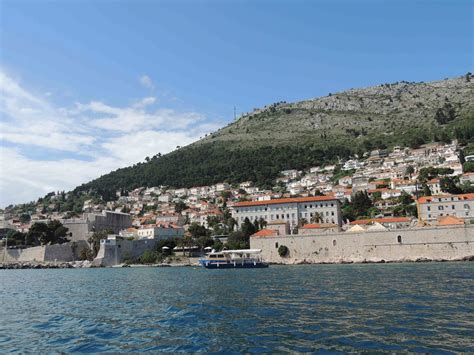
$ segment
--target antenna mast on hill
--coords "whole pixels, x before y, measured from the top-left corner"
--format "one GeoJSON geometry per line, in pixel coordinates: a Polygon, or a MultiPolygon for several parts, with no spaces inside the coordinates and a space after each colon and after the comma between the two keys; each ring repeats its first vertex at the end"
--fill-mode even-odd
{"type": "Polygon", "coordinates": [[[236,106],[234,106],[234,122],[236,119],[236,106]]]}

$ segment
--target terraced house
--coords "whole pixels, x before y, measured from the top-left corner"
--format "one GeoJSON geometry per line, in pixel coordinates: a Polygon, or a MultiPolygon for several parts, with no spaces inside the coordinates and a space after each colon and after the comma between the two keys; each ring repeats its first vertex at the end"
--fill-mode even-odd
{"type": "Polygon", "coordinates": [[[342,218],[340,204],[339,200],[332,196],[315,196],[313,197],[304,197],[275,199],[263,201],[247,201],[235,203],[232,208],[232,215],[240,227],[246,217],[251,221],[259,220],[261,218],[269,223],[273,221],[286,221],[292,229],[297,226],[303,218],[308,222],[332,223],[340,226],[342,223],[342,218]]]}

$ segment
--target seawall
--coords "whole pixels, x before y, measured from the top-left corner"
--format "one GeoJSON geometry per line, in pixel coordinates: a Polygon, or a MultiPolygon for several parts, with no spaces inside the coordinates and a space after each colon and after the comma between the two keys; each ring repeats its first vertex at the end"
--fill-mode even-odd
{"type": "Polygon", "coordinates": [[[262,257],[266,262],[287,264],[308,263],[377,262],[384,261],[389,262],[414,261],[422,259],[433,260],[459,260],[474,256],[474,225],[453,227],[426,227],[414,229],[406,229],[353,233],[332,233],[308,235],[292,235],[269,237],[252,237],[249,245],[253,249],[262,249],[262,257]],[[288,256],[283,257],[279,255],[278,248],[283,245],[289,248],[288,256]]]}
{"type": "Polygon", "coordinates": [[[0,248],[0,261],[5,262],[49,262],[56,261],[67,262],[77,260],[80,252],[83,248],[88,248],[88,244],[84,241],[79,241],[75,242],[72,242],[61,244],[40,246],[23,249],[8,249],[0,248]]]}

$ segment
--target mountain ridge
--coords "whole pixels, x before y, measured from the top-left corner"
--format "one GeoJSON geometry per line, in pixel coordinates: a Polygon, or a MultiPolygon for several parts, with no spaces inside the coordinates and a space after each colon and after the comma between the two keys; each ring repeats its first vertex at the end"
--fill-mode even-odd
{"type": "Polygon", "coordinates": [[[113,196],[118,189],[131,189],[136,187],[166,185],[174,187],[191,187],[225,181],[232,183],[251,180],[262,186],[271,186],[279,171],[292,168],[302,169],[348,158],[356,154],[361,155],[373,149],[381,149],[396,145],[416,146],[426,142],[456,138],[468,143],[474,138],[474,77],[468,73],[464,76],[426,83],[399,82],[343,91],[322,97],[290,103],[278,102],[246,114],[224,127],[191,144],[164,155],[155,155],[147,162],[116,170],[77,187],[75,193],[96,193],[105,198],[113,196]]]}

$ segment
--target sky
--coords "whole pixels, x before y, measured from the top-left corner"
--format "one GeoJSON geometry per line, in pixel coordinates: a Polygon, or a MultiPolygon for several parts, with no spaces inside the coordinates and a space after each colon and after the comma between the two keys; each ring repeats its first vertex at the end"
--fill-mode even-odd
{"type": "Polygon", "coordinates": [[[347,89],[400,81],[432,81],[473,72],[473,2],[468,0],[424,1],[341,1],[281,1],[273,0],[237,1],[65,0],[61,1],[0,0],[0,207],[34,200],[52,191],[68,190],[118,168],[131,165],[158,153],[163,154],[190,143],[232,121],[235,107],[238,115],[277,101],[294,101],[322,96],[347,89]]]}

